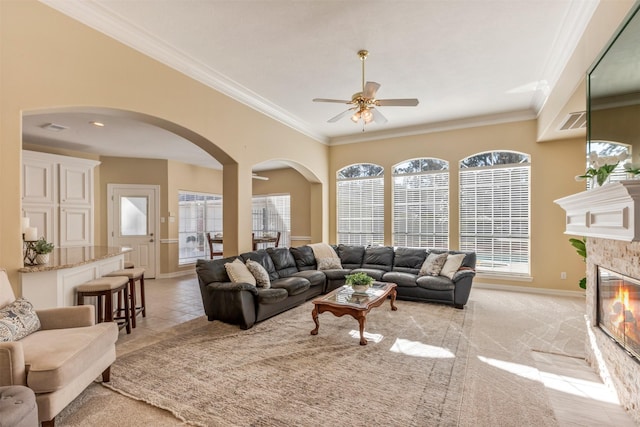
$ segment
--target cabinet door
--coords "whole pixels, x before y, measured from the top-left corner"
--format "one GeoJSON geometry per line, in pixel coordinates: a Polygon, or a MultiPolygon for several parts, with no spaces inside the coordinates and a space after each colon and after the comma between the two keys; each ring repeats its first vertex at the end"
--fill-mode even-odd
{"type": "Polygon", "coordinates": [[[55,162],[39,159],[34,159],[24,156],[22,168],[22,184],[23,182],[22,195],[23,203],[56,203],[55,190],[56,186],[54,181],[55,177],[55,162]]]}
{"type": "Polygon", "coordinates": [[[93,227],[92,208],[70,207],[60,207],[60,247],[79,246],[88,246],[93,244],[93,238],[92,233],[93,227]]]}
{"type": "Polygon", "coordinates": [[[43,237],[49,242],[51,242],[58,246],[57,237],[55,231],[56,229],[55,224],[57,223],[56,212],[57,209],[52,205],[27,204],[23,204],[24,215],[30,219],[30,226],[37,228],[38,232],[37,234],[38,238],[43,237]]]}
{"type": "Polygon", "coordinates": [[[72,205],[77,206],[81,205],[88,206],[92,205],[92,181],[93,167],[91,166],[76,164],[59,164],[59,170],[60,192],[60,205],[72,205]]]}

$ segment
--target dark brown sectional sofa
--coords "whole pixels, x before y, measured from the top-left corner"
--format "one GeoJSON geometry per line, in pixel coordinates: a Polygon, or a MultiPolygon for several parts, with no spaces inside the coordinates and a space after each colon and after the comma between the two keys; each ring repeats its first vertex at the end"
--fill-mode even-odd
{"type": "Polygon", "coordinates": [[[446,303],[462,309],[468,300],[475,272],[476,256],[474,252],[466,252],[383,246],[372,247],[340,245],[333,247],[340,258],[342,269],[318,270],[313,250],[310,246],[291,248],[270,248],[244,253],[239,256],[213,260],[197,260],[196,270],[206,315],[210,321],[217,320],[238,325],[245,330],[255,323],[297,306],[310,299],[344,285],[346,275],[360,271],[365,272],[376,280],[397,283],[397,299],[446,303]],[[250,259],[261,264],[269,274],[271,288],[266,289],[246,283],[232,283],[227,274],[224,264],[235,260],[239,258],[244,262],[250,259]],[[430,252],[440,253],[465,254],[461,267],[451,279],[444,276],[418,276],[419,270],[430,252]]]}

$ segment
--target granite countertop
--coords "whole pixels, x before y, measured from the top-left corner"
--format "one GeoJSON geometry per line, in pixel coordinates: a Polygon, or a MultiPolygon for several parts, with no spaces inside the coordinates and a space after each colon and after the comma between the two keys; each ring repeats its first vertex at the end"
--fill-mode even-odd
{"type": "Polygon", "coordinates": [[[96,261],[120,255],[131,251],[131,248],[100,246],[88,246],[84,247],[55,248],[50,255],[49,263],[41,265],[28,265],[18,270],[21,273],[28,273],[41,272],[75,267],[96,261]]]}

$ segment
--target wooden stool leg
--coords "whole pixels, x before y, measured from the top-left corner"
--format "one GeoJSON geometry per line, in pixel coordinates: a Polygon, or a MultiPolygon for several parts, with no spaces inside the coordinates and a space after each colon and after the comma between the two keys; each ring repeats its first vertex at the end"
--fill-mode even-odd
{"type": "Polygon", "coordinates": [[[114,321],[113,314],[113,297],[114,297],[113,293],[108,293],[108,294],[104,296],[105,300],[105,313],[104,318],[105,316],[105,322],[112,322],[114,321]]]}
{"type": "Polygon", "coordinates": [[[144,273],[140,278],[140,290],[141,298],[142,316],[146,318],[146,311],[145,294],[144,277],[144,273]]]}
{"type": "Polygon", "coordinates": [[[132,324],[132,328],[136,328],[136,314],[135,310],[136,304],[136,299],[135,278],[134,280],[133,278],[129,280],[130,306],[130,319],[132,324]]]}
{"type": "Polygon", "coordinates": [[[126,323],[126,329],[127,335],[131,333],[132,322],[130,317],[129,296],[129,290],[128,286],[125,286],[123,290],[124,296],[124,316],[126,323]]]}
{"type": "Polygon", "coordinates": [[[104,322],[103,309],[102,296],[97,294],[96,298],[97,298],[96,304],[97,320],[98,318],[97,323],[101,323],[104,322]]]}
{"type": "Polygon", "coordinates": [[[80,292],[78,292],[77,295],[77,305],[84,305],[84,297],[82,293],[80,292]]]}

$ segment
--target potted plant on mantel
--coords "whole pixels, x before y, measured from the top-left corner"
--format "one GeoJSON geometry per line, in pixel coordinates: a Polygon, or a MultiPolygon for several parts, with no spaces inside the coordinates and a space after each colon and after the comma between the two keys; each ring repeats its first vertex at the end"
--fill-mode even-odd
{"type": "Polygon", "coordinates": [[[38,264],[48,264],[49,260],[49,254],[54,250],[54,244],[47,242],[45,238],[41,237],[38,241],[36,241],[34,249],[36,254],[35,263],[38,264]]]}
{"type": "Polygon", "coordinates": [[[353,288],[354,292],[359,293],[366,293],[367,289],[374,283],[374,279],[363,272],[358,272],[345,276],[345,284],[353,288]]]}

